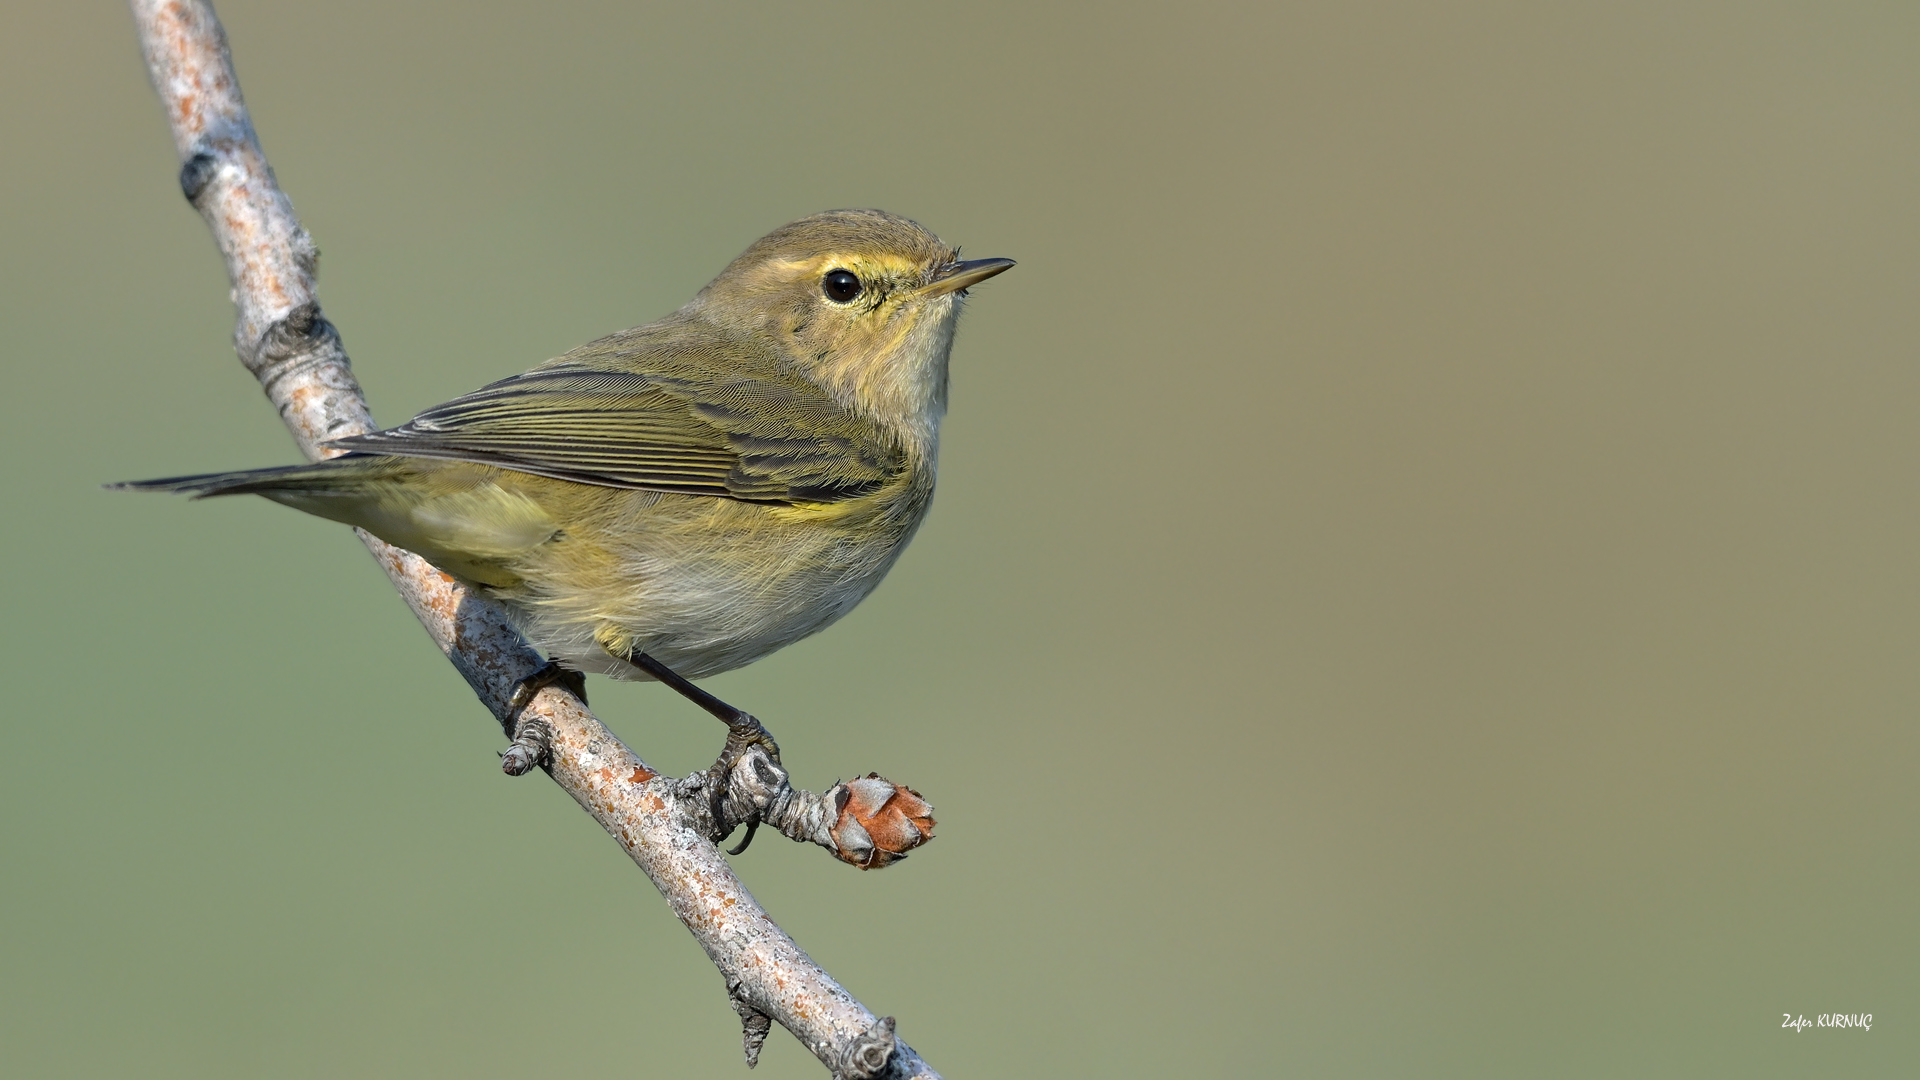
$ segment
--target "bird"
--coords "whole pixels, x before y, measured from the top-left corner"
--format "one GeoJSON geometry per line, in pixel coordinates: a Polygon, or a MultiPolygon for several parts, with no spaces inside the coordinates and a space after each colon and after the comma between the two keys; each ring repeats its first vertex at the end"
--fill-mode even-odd
{"type": "Polygon", "coordinates": [[[516,704],[546,682],[567,678],[584,700],[580,673],[665,682],[726,721],[736,734],[774,746],[756,719],[701,692],[690,681],[736,669],[834,624],[875,589],[919,528],[931,507],[955,330],[969,288],[1014,266],[1007,258],[970,259],[912,220],[875,209],[832,210],[795,220],[754,242],[684,306],[656,321],[594,340],[547,362],[426,410],[399,426],[327,443],[341,455],[312,463],[109,485],[203,497],[251,494],[374,534],[498,599],[549,663],[522,682],[516,704]]]}

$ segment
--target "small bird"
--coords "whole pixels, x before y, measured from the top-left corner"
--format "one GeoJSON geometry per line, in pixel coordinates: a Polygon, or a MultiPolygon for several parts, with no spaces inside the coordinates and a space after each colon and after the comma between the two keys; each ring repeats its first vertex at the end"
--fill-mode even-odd
{"type": "Polygon", "coordinates": [[[939,424],[947,405],[949,356],[966,289],[1015,265],[1007,259],[970,260],[913,221],[877,210],[837,210],[802,218],[753,243],[689,303],[661,320],[596,340],[521,374],[427,410],[399,427],[334,441],[346,454],[316,463],[114,485],[204,496],[255,494],[321,517],[358,526],[504,601],[529,639],[550,657],[546,676],[594,671],[620,679],[662,679],[719,714],[726,707],[685,682],[744,666],[837,621],[877,587],[924,519],[934,492],[939,424]]]}

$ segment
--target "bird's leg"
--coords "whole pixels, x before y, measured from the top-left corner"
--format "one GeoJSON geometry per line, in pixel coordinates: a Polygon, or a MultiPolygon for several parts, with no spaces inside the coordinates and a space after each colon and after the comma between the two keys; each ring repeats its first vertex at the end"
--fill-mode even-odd
{"type": "MultiPolygon", "coordinates": [[[[710,806],[716,823],[723,822],[723,806],[728,787],[727,778],[750,748],[758,745],[775,764],[780,762],[779,748],[770,733],[757,718],[716,698],[679,675],[654,658],[637,649],[627,653],[626,660],[647,673],[725,723],[729,731],[723,750],[710,772],[710,806]]],[[[728,854],[740,854],[750,843],[760,820],[755,816],[747,821],[748,833],[739,846],[729,850],[728,854]]]]}
{"type": "Polygon", "coordinates": [[[780,761],[778,747],[771,735],[757,718],[718,699],[677,674],[656,659],[637,649],[626,656],[628,662],[641,669],[725,723],[729,729],[727,748],[717,764],[730,766],[748,747],[756,745],[763,747],[774,762],[780,761]]]}

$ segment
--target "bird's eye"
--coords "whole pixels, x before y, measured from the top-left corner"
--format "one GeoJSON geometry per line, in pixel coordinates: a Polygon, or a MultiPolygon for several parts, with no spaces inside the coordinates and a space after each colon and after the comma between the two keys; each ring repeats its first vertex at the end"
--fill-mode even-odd
{"type": "Polygon", "coordinates": [[[825,275],[822,286],[824,294],[830,299],[838,303],[846,303],[852,301],[861,291],[861,280],[853,273],[844,269],[835,269],[825,275]]]}

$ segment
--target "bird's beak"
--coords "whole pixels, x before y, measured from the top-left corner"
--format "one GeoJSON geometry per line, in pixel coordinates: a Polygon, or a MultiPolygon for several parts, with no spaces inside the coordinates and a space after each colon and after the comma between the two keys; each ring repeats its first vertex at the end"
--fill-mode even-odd
{"type": "Polygon", "coordinates": [[[1014,260],[1003,258],[990,258],[955,263],[947,267],[929,284],[919,290],[922,296],[930,298],[965,289],[1015,266],[1014,260]]]}

